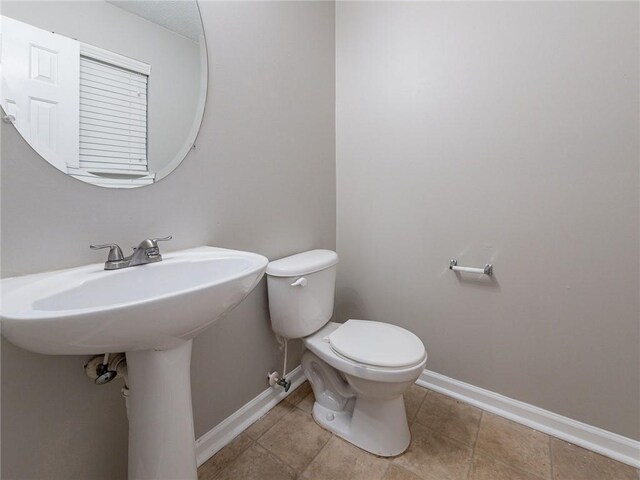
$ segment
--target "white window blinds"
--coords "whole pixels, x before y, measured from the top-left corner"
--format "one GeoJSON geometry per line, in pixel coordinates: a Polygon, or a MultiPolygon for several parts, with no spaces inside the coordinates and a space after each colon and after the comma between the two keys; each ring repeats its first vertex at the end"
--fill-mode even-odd
{"type": "Polygon", "coordinates": [[[80,145],[79,168],[89,173],[120,175],[147,175],[147,88],[148,76],[119,66],[104,62],[85,56],[80,56],[80,145]]]}

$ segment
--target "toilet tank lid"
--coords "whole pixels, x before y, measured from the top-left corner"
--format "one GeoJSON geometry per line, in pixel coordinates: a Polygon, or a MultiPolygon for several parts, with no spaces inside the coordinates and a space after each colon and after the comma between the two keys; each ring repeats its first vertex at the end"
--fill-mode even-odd
{"type": "Polygon", "coordinates": [[[267,275],[279,277],[292,277],[309,274],[320,271],[338,264],[338,256],[336,252],[330,250],[316,249],[286,257],[270,262],[267,267],[266,271],[267,275]]]}

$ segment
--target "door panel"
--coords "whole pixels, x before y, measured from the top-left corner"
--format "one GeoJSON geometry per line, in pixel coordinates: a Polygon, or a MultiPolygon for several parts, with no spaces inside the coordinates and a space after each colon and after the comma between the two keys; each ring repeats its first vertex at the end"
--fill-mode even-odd
{"type": "Polygon", "coordinates": [[[29,25],[2,15],[2,105],[6,112],[15,118],[14,123],[21,134],[37,152],[62,171],[67,173],[67,167],[77,167],[79,162],[79,73],[80,53],[79,42],[29,25]]]}

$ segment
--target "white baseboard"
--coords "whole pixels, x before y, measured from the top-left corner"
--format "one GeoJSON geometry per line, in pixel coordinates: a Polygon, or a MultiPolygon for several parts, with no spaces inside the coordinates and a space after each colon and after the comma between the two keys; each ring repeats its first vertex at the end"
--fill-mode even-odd
{"type": "Polygon", "coordinates": [[[419,385],[457,399],[529,427],[635,467],[640,469],[640,442],[619,435],[551,412],[531,405],[445,376],[425,369],[416,383],[419,385]]]}
{"type": "Polygon", "coordinates": [[[196,450],[197,466],[201,465],[253,423],[265,414],[284,398],[289,395],[304,382],[305,378],[300,365],[286,376],[292,383],[289,392],[285,392],[281,387],[270,387],[261,393],[215,427],[196,440],[196,450]]]}

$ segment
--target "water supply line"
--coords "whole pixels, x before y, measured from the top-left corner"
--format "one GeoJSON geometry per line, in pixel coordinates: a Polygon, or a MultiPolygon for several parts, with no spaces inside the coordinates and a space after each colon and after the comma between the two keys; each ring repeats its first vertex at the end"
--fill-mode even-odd
{"type": "Polygon", "coordinates": [[[284,346],[284,351],[283,372],[282,377],[276,383],[284,388],[287,393],[291,386],[291,381],[287,381],[286,378],[287,359],[288,351],[288,338],[282,338],[284,346]]]}
{"type": "Polygon", "coordinates": [[[283,379],[286,378],[287,359],[288,345],[287,338],[283,339],[284,345],[284,354],[283,369],[283,373],[282,375],[283,379]]]}
{"type": "Polygon", "coordinates": [[[126,355],[123,353],[110,354],[106,353],[103,355],[98,355],[93,357],[84,364],[85,374],[98,385],[103,385],[111,381],[116,378],[121,378],[125,381],[121,391],[122,396],[125,400],[128,416],[129,398],[128,373],[126,359],[126,355]]]}
{"type": "Polygon", "coordinates": [[[270,386],[278,385],[284,388],[285,392],[288,392],[291,386],[291,382],[286,379],[287,360],[288,352],[288,339],[283,337],[276,336],[276,338],[281,347],[284,351],[283,370],[282,377],[279,376],[277,371],[267,374],[270,386]]]}

